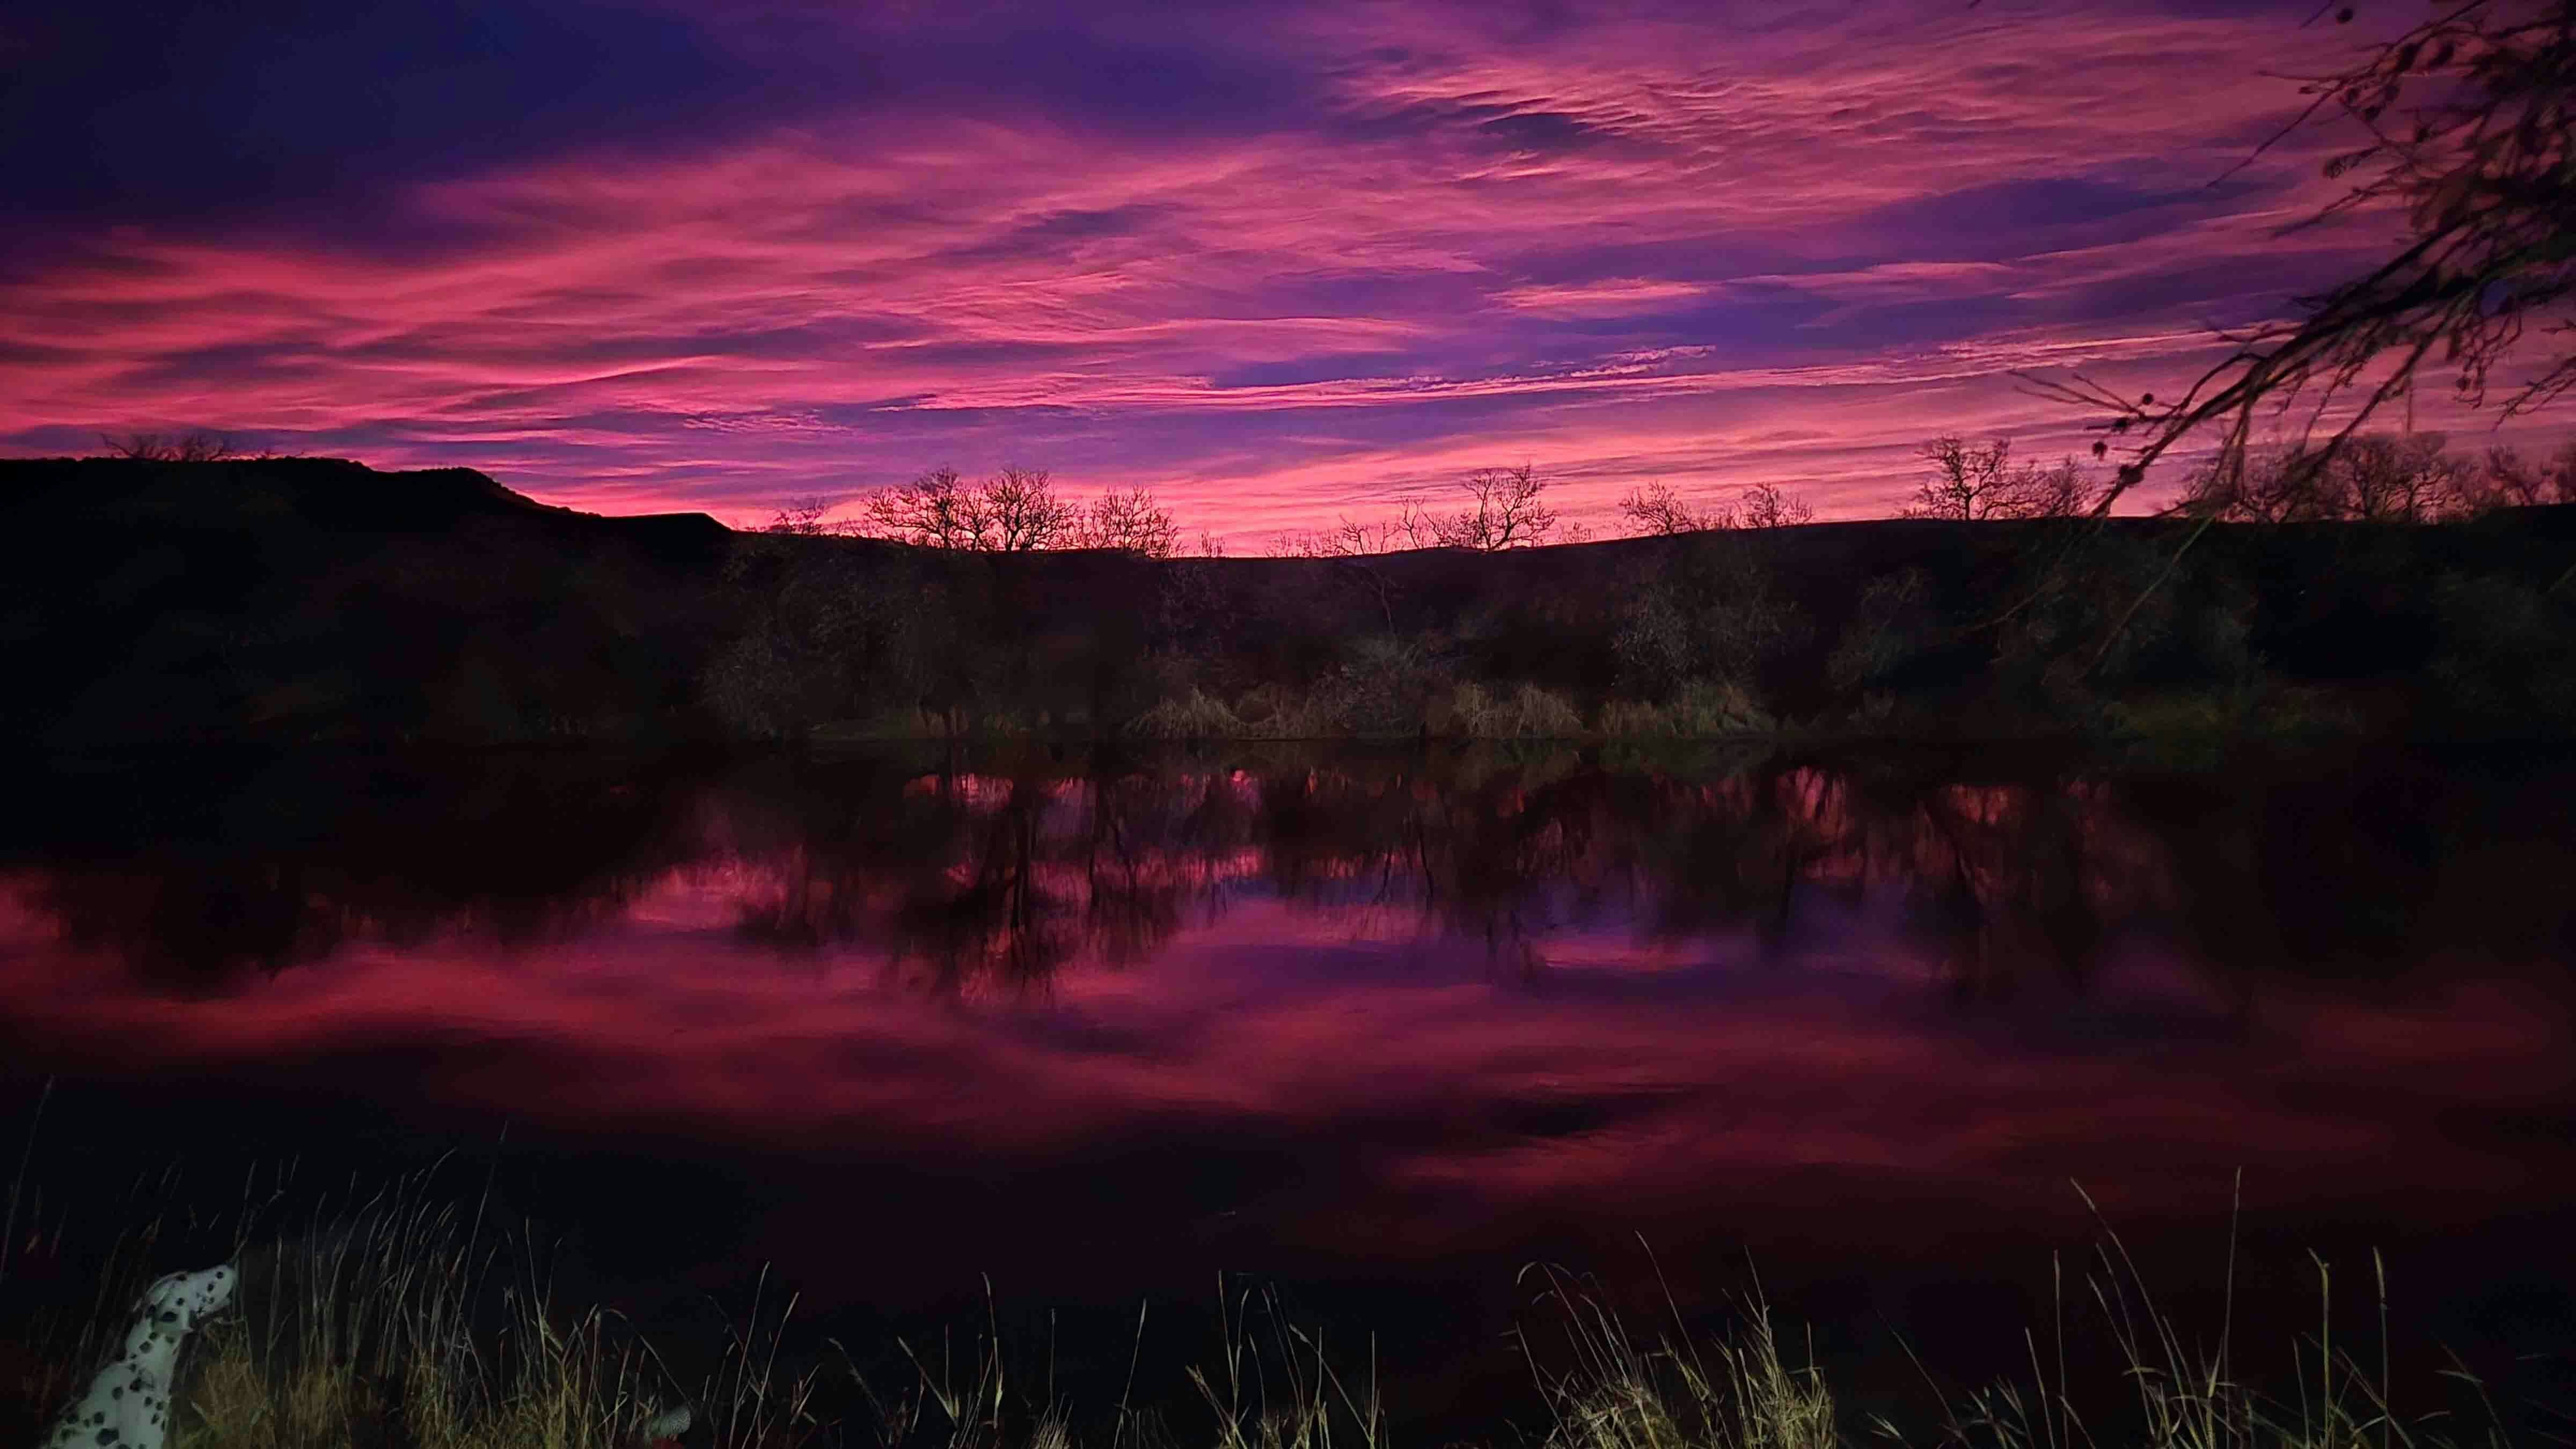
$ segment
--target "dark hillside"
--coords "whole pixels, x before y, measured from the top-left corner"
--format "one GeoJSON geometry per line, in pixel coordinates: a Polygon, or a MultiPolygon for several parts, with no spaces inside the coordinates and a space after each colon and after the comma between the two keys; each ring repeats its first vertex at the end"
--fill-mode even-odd
{"type": "Polygon", "coordinates": [[[176,464],[121,459],[0,461],[1,635],[13,666],[0,732],[53,747],[196,740],[629,740],[960,731],[1068,735],[1698,734],[1774,730],[1944,738],[2337,728],[2443,736],[2566,737],[2576,726],[2576,505],[2502,510],[2463,524],[2213,526],[2162,519],[1972,523],[1894,520],[1638,538],[1496,553],[1436,549],[1354,558],[1147,558],[1119,553],[955,554],[825,535],[734,533],[701,514],[608,518],[537,504],[468,469],[391,473],[319,458],[176,464]]]}
{"type": "Polygon", "coordinates": [[[704,585],[723,553],[727,530],[702,514],[611,520],[536,504],[467,469],[384,474],[340,460],[289,459],[187,464],[84,459],[0,463],[6,584],[0,584],[0,635],[15,667],[0,730],[60,745],[216,738],[443,738],[478,740],[600,734],[647,737],[688,728],[691,692],[681,672],[708,629],[704,585]]]}
{"type": "MultiPolygon", "coordinates": [[[[1619,540],[1491,554],[1435,549],[1355,559],[1183,559],[1165,565],[1157,599],[1128,605],[1164,618],[1157,642],[1178,684],[1229,697],[1266,688],[1313,692],[1375,668],[1412,672],[1426,697],[1466,680],[1495,691],[1529,683],[1566,696],[1587,718],[1611,699],[1669,700],[1715,678],[1739,684],[1769,718],[1826,726],[1877,721],[1896,734],[1970,735],[2103,726],[2119,705],[2224,694],[2250,705],[2270,694],[2321,692],[2380,724],[2434,734],[2562,734],[2576,723],[2576,506],[2505,510],[2474,522],[2428,527],[2339,524],[2213,527],[2195,539],[2188,521],[1976,522],[1885,520],[1619,540]],[[2148,599],[2115,634],[2112,627],[2143,593],[2148,599]]],[[[1099,595],[1054,591],[1066,609],[1100,608],[1099,595]]],[[[1070,561],[1030,560],[1041,574],[1070,561]]]]}

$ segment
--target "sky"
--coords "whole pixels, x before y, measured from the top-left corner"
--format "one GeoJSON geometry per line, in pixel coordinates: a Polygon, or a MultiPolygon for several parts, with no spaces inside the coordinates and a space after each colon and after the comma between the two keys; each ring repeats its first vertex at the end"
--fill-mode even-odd
{"type": "MultiPolygon", "coordinates": [[[[0,20],[0,170],[11,182],[0,246],[0,455],[96,452],[101,431],[215,429],[247,444],[399,467],[470,465],[539,500],[616,514],[693,508],[754,525],[794,498],[856,499],[930,469],[1046,468],[1069,497],[1138,486],[1239,553],[1282,531],[1445,504],[1475,469],[1532,464],[1564,516],[1613,534],[1621,495],[1657,481],[1704,505],[1768,481],[1834,518],[1889,515],[1913,492],[1926,437],[2003,435],[2042,460],[2088,448],[2085,412],[2030,395],[2015,370],[2173,392],[2214,359],[2212,328],[2248,325],[2369,264],[2398,232],[2385,214],[2285,233],[2341,192],[2319,167],[2345,135],[2321,128],[2255,153],[2303,103],[2296,81],[2415,18],[2410,0],[2378,0],[2350,27],[2315,21],[2314,0],[1847,0],[1843,3],[1061,4],[672,0],[612,6],[517,0],[272,0],[257,7],[37,1],[0,20]]],[[[2421,423],[2499,440],[2428,390],[2421,423]]],[[[2501,439],[2546,447],[2567,429],[2547,414],[2501,439]]],[[[2180,484],[2168,466],[2140,502],[2180,484]]]]}

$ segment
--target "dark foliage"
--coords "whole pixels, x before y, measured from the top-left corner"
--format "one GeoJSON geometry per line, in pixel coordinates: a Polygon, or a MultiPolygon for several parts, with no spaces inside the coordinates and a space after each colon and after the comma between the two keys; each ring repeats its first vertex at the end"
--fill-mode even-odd
{"type": "Polygon", "coordinates": [[[1510,700],[1519,717],[1597,720],[1611,703],[1680,705],[1690,717],[1959,736],[2133,727],[2143,701],[2186,695],[2239,728],[2264,728],[2279,691],[2329,691],[2382,727],[2456,733],[2563,733],[2576,507],[2505,507],[2437,523],[2326,520],[2235,524],[2186,519],[1903,520],[1718,531],[1489,552],[1434,548],[1365,557],[1382,588],[1344,588],[1346,558],[1152,558],[1131,550],[1004,552],[924,549],[818,531],[733,533],[698,515],[610,520],[537,505],[463,469],[399,475],[307,458],[178,464],[118,459],[0,465],[9,559],[0,605],[18,673],[0,725],[18,739],[77,747],[151,741],[801,739],[828,732],[1109,738],[1165,703],[1204,699],[1191,717],[1330,732],[1421,733],[1510,700]]]}

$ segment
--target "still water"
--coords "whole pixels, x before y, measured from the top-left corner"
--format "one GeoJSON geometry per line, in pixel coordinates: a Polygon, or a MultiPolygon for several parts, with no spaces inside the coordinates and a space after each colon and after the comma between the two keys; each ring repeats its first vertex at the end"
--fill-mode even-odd
{"type": "Polygon", "coordinates": [[[2562,755],[2397,752],[2158,767],[2013,747],[1937,753],[1611,755],[1533,747],[1365,753],[1345,749],[648,758],[586,754],[200,754],[21,763],[0,881],[0,1107],[56,1236],[25,1248],[0,1291],[59,1289],[89,1263],[79,1230],[137,1210],[216,1213],[262,1171],[338,1186],[434,1163],[456,1195],[496,1199],[562,1237],[573,1282],[670,1331],[743,1295],[766,1263],[806,1329],[858,1340],[955,1318],[1051,1335],[1055,1370],[1080,1393],[1112,1393],[1141,1340],[1145,1394],[1177,1399],[1172,1364],[1210,1361],[1220,1272],[1280,1286],[1293,1310],[1377,1362],[1398,1428],[1414,1438],[1544,1424],[1509,1331],[1534,1294],[1520,1267],[1554,1261],[1694,1323],[1756,1283],[1865,1406],[1923,1418],[1899,1337],[1944,1381],[2010,1372],[2051,1313],[2052,1253],[2074,1280],[2109,1226],[2178,1309],[2207,1307],[2237,1243],[2239,1322],[2315,1328],[2315,1250],[2360,1304],[2380,1250],[2396,1319],[2533,1393],[2568,1380],[2576,1164],[2576,761],[2562,755]]]}

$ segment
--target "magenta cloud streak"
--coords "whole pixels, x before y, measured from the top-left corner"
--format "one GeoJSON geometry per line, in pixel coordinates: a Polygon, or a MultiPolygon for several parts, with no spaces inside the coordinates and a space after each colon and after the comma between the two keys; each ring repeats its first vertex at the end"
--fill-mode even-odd
{"type": "MultiPolygon", "coordinates": [[[[2131,6],[1921,2],[1772,24],[1764,11],[1513,27],[1485,9],[1387,5],[1227,17],[1227,39],[1306,87],[1284,112],[1192,103],[1156,125],[1001,74],[936,77],[917,94],[757,115],[703,141],[579,142],[450,174],[387,178],[364,225],[321,210],[110,226],[0,275],[0,443],[25,453],[82,448],[99,429],[202,426],[387,466],[472,465],[545,500],[617,513],[691,507],[754,523],[792,496],[848,498],[934,466],[1047,465],[1072,492],[1145,484],[1184,520],[1251,548],[1271,532],[1437,498],[1477,466],[1535,462],[1569,512],[1608,532],[1620,493],[1654,479],[1713,501],[1756,481],[1784,484],[1830,518],[1891,513],[1913,486],[1913,446],[1934,432],[2011,433],[2027,454],[2081,450],[2083,416],[2015,391],[2011,369],[2083,369],[2127,389],[2175,388],[2212,356],[2208,325],[2255,321],[2363,263],[2392,233],[2384,216],[2280,235],[2337,193],[2317,170],[2334,137],[2299,135],[2238,168],[2300,103],[2295,85],[2256,73],[2312,67],[2354,46],[2361,27],[2301,26],[2305,6],[2249,15],[2155,15],[2131,6]]],[[[880,24],[735,7],[686,15],[707,45],[755,64],[781,44],[892,56],[1014,23],[994,14],[880,24]]],[[[1184,56],[1217,32],[1201,20],[1159,27],[1184,56]]],[[[1155,29],[1103,12],[1097,36],[1155,29]]],[[[2485,423],[2427,407],[2427,425],[2485,423]]]]}

